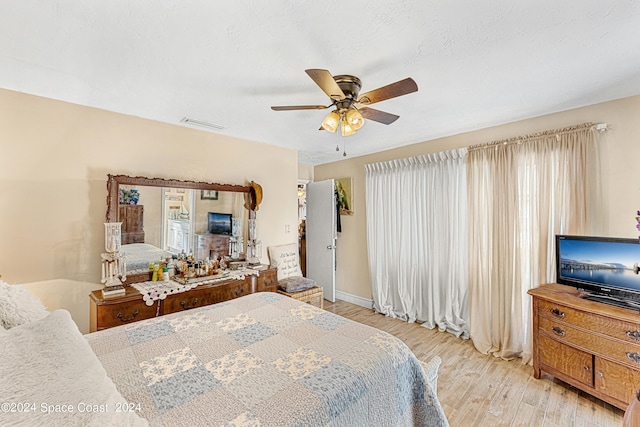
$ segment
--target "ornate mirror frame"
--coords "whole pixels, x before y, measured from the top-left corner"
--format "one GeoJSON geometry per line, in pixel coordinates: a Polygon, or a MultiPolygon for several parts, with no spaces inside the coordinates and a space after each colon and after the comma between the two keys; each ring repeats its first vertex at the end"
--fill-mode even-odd
{"type": "Polygon", "coordinates": [[[234,192],[250,193],[251,186],[249,186],[191,181],[185,181],[172,179],[150,178],[137,176],[135,177],[124,175],[114,175],[108,174],[107,187],[107,199],[106,222],[118,222],[119,196],[119,185],[133,185],[163,187],[180,188],[200,190],[212,190],[234,192]]]}
{"type": "MultiPolygon", "coordinates": [[[[210,190],[217,191],[246,193],[245,200],[245,208],[249,203],[251,196],[251,186],[236,185],[171,179],[151,178],[138,176],[134,177],[125,175],[114,175],[108,174],[107,187],[107,197],[106,222],[118,222],[119,218],[119,193],[120,185],[146,186],[172,188],[180,188],[198,190],[210,190]]],[[[149,280],[151,279],[151,273],[138,273],[136,274],[128,274],[125,284],[129,284],[149,280]]]]}

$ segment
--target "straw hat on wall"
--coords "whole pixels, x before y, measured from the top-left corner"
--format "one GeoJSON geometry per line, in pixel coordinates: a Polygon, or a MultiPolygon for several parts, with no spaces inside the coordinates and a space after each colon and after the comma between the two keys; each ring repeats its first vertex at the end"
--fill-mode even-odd
{"type": "Polygon", "coordinates": [[[246,206],[249,210],[256,211],[259,209],[259,206],[262,201],[263,196],[262,187],[257,183],[251,180],[250,185],[249,198],[248,203],[246,206]]]}

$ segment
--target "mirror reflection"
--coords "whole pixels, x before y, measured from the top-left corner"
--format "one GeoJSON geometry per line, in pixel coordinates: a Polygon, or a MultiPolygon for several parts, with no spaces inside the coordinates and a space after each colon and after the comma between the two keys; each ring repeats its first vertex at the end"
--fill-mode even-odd
{"type": "Polygon", "coordinates": [[[148,272],[149,264],[175,256],[192,255],[194,259],[202,260],[228,256],[236,260],[244,250],[247,230],[247,212],[244,207],[245,199],[242,192],[120,184],[118,199],[118,221],[122,222],[122,250],[126,257],[127,269],[128,274],[148,272]]]}

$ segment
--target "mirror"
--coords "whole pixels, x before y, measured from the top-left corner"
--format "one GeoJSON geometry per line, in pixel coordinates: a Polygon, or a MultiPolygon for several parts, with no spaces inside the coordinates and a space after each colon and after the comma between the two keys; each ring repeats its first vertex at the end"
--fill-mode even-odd
{"type": "Polygon", "coordinates": [[[119,175],[108,175],[106,222],[122,222],[122,250],[126,257],[127,269],[127,283],[150,280],[149,264],[181,253],[193,255],[196,260],[221,256],[236,258],[245,250],[247,238],[247,224],[249,211],[245,207],[245,200],[250,191],[250,186],[246,186],[119,175]]]}

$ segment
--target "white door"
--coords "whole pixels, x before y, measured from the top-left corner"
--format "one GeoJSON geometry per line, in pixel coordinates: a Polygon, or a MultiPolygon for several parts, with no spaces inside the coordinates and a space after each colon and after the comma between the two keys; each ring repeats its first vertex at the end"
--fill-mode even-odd
{"type": "Polygon", "coordinates": [[[309,183],[306,188],[306,270],[307,276],[315,281],[318,285],[323,287],[324,298],[335,303],[335,268],[336,264],[335,253],[335,245],[337,236],[336,227],[336,208],[334,186],[334,179],[324,181],[309,183]]]}

